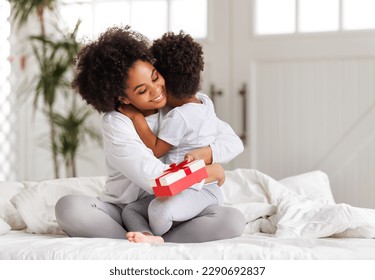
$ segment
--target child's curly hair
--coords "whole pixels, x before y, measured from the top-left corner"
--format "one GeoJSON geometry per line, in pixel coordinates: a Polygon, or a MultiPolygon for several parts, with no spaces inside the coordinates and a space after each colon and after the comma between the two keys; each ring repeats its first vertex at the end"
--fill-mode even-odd
{"type": "Polygon", "coordinates": [[[126,82],[128,78],[128,72],[137,60],[153,62],[152,55],[149,49],[149,41],[141,34],[131,30],[129,26],[125,27],[114,27],[107,29],[107,31],[100,35],[98,39],[85,45],[79,52],[76,58],[75,63],[76,71],[72,86],[82,97],[87,103],[91,105],[99,112],[107,112],[115,110],[119,104],[118,98],[125,95],[126,82]]]}
{"type": "Polygon", "coordinates": [[[154,41],[150,49],[155,59],[154,65],[164,78],[168,92],[178,99],[190,97],[200,90],[200,75],[204,68],[203,53],[201,45],[194,41],[192,37],[181,30],[179,34],[175,34],[172,32],[165,33],[161,38],[154,41]]]}

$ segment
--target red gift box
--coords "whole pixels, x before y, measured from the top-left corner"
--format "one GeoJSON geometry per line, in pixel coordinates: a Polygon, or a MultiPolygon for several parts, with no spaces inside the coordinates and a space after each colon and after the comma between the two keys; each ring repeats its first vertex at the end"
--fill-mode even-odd
{"type": "Polygon", "coordinates": [[[208,176],[205,166],[204,160],[195,160],[193,161],[184,161],[178,164],[171,164],[169,168],[160,176],[153,180],[150,180],[150,184],[153,188],[155,196],[172,196],[207,178],[208,176]]]}

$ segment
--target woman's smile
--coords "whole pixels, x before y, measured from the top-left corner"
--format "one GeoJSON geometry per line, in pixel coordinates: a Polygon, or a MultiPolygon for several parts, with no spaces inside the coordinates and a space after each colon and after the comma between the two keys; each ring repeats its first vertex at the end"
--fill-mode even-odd
{"type": "Polygon", "coordinates": [[[160,92],[160,95],[159,95],[155,98],[150,101],[152,102],[156,102],[157,103],[161,102],[164,98],[164,96],[163,92],[160,92]]]}

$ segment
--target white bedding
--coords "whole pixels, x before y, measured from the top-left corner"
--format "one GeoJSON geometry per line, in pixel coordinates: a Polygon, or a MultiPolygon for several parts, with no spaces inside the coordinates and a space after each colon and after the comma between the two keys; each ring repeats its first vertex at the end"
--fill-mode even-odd
{"type": "Polygon", "coordinates": [[[96,238],[70,238],[65,236],[56,222],[54,211],[54,205],[59,198],[70,193],[83,193],[87,195],[95,196],[103,189],[104,177],[62,179],[39,182],[27,182],[17,186],[17,191],[10,195],[5,182],[0,184],[0,195],[3,199],[0,209],[4,235],[0,235],[0,259],[181,259],[375,259],[375,225],[375,210],[355,208],[345,204],[335,204],[331,191],[327,175],[319,171],[307,173],[277,181],[259,171],[246,169],[226,171],[226,183],[222,186],[226,204],[238,208],[244,213],[247,223],[244,234],[238,238],[198,244],[136,244],[123,240],[96,238]],[[20,224],[13,223],[16,218],[27,227],[19,231],[20,224]]]}
{"type": "MultiPolygon", "coordinates": [[[[264,197],[263,201],[258,201],[249,197],[240,203],[230,203],[232,206],[237,207],[244,212],[246,218],[248,223],[245,232],[251,233],[258,232],[264,232],[272,234],[276,237],[283,238],[317,238],[334,236],[337,237],[348,237],[375,238],[375,210],[353,207],[347,204],[336,204],[328,197],[313,197],[307,194],[301,194],[294,191],[287,187],[284,180],[279,182],[268,176],[256,170],[242,170],[241,175],[245,177],[246,184],[242,182],[240,183],[248,185],[259,193],[263,193],[264,197]]],[[[318,183],[315,177],[323,175],[315,172],[311,178],[316,183],[318,183]]],[[[303,184],[307,180],[300,182],[303,184]]]]}

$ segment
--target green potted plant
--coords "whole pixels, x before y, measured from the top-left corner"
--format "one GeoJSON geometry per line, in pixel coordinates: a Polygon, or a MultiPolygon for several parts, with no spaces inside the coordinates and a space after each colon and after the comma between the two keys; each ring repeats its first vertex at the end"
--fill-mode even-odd
{"type": "Polygon", "coordinates": [[[96,140],[99,143],[101,143],[101,138],[95,128],[87,124],[87,120],[93,111],[87,106],[83,108],[79,108],[73,100],[72,106],[66,114],[53,113],[51,117],[57,128],[57,137],[54,142],[56,146],[55,148],[58,154],[62,155],[64,162],[67,177],[76,177],[77,173],[76,160],[81,144],[85,143],[88,138],[96,140]]]}
{"type": "Polygon", "coordinates": [[[42,111],[45,115],[48,121],[49,129],[49,147],[51,150],[54,174],[55,179],[60,177],[59,156],[62,157],[66,168],[66,174],[70,176],[77,176],[76,171],[75,160],[79,146],[82,142],[82,138],[89,136],[97,140],[101,137],[94,129],[88,127],[87,123],[91,113],[85,109],[78,108],[74,99],[72,91],[70,87],[70,81],[68,77],[72,70],[73,61],[79,49],[80,45],[77,39],[77,34],[80,22],[77,22],[75,29],[71,32],[62,31],[58,26],[57,22],[49,22],[48,26],[45,18],[47,11],[52,14],[49,18],[58,19],[54,15],[59,4],[57,0],[9,0],[12,6],[11,15],[14,23],[20,28],[33,16],[38,20],[40,28],[39,34],[35,34],[28,36],[28,41],[31,45],[32,50],[32,54],[37,63],[37,71],[33,75],[31,87],[33,94],[33,98],[34,110],[39,110],[42,106],[42,111]],[[59,112],[56,107],[56,101],[62,97],[67,102],[71,102],[71,107],[64,112],[59,112]],[[68,136],[74,129],[76,137],[68,136]]]}

